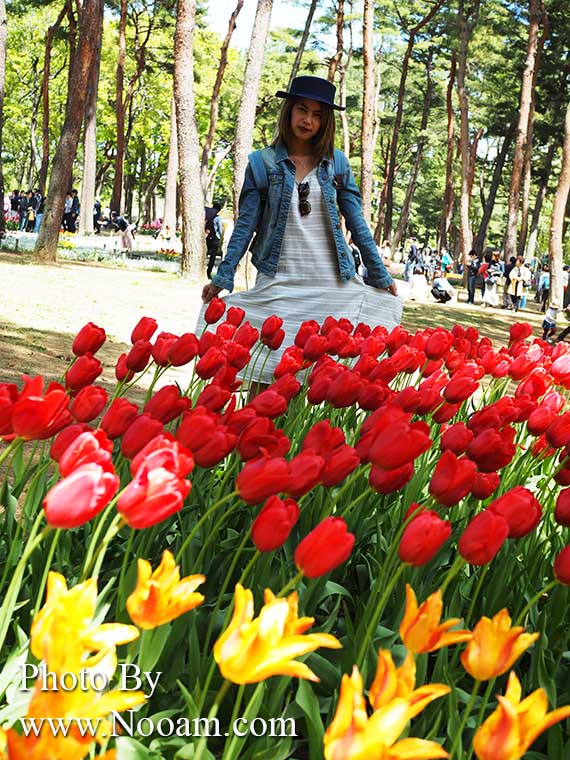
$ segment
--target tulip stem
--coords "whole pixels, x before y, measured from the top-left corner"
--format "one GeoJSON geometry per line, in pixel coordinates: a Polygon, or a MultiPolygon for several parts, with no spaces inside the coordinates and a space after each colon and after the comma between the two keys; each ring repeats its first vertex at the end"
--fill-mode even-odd
{"type": "Polygon", "coordinates": [[[462,735],[476,699],[481,682],[480,680],[476,679],[474,683],[470,697],[466,707],[461,721],[456,733],[450,752],[450,758],[454,758],[456,749],[461,743],[462,735]]]}
{"type": "Polygon", "coordinates": [[[299,571],[289,582],[285,584],[279,592],[278,591],[277,597],[281,597],[285,595],[289,590],[293,588],[302,580],[303,576],[303,572],[299,571]]]}
{"type": "MultiPolygon", "coordinates": [[[[83,568],[82,580],[86,579],[88,575],[94,559],[95,546],[99,546],[99,539],[104,526],[106,517],[114,507],[118,499],[118,494],[109,504],[98,518],[98,522],[91,537],[87,550],[83,568]]],[[[99,552],[100,546],[97,552],[99,552]]]]}
{"type": "Polygon", "coordinates": [[[448,585],[459,572],[466,562],[459,554],[454,561],[451,567],[447,573],[445,578],[443,582],[440,587],[441,594],[443,596],[448,585]]]}
{"type": "MultiPolygon", "coordinates": [[[[213,703],[208,715],[208,726],[216,716],[220,705],[223,700],[226,693],[231,685],[230,681],[224,680],[216,695],[213,703]]],[[[194,756],[194,760],[200,760],[206,747],[207,736],[202,736],[199,741],[194,756]]]]}
{"type": "Polygon", "coordinates": [[[214,503],[204,514],[198,521],[188,535],[181,546],[176,556],[176,562],[179,563],[184,552],[194,537],[196,533],[203,523],[221,506],[238,495],[238,491],[232,491],[231,493],[214,503]]]}
{"type": "MultiPolygon", "coordinates": [[[[477,726],[480,726],[482,724],[485,710],[487,706],[491,692],[496,682],[496,678],[493,678],[488,682],[482,701],[477,720],[477,726]]],[[[466,760],[470,760],[473,754],[473,746],[472,743],[466,760]]]]}
{"type": "MultiPolygon", "coordinates": [[[[362,664],[366,649],[371,639],[374,630],[378,622],[386,604],[395,586],[399,580],[406,566],[402,563],[388,583],[371,617],[365,632],[364,638],[358,652],[356,662],[362,673],[362,664]]],[[[376,582],[379,583],[378,577],[376,582]]]]}
{"type": "Polygon", "coordinates": [[[554,579],[533,596],[525,606],[519,615],[516,621],[515,625],[520,625],[523,621],[525,617],[530,610],[538,601],[541,597],[546,594],[554,588],[559,582],[555,579],[554,579]]]}
{"type": "Polygon", "coordinates": [[[22,438],[15,438],[6,448],[0,455],[0,464],[11,454],[16,452],[17,448],[19,448],[24,442],[22,438]]]}

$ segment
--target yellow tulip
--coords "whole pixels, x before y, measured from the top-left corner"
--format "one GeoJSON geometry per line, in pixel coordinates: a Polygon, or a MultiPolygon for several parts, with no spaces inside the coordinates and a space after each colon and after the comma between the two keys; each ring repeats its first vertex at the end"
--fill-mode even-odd
{"type": "Polygon", "coordinates": [[[396,697],[368,717],[363,691],[362,679],[356,665],[350,677],[346,673],[342,679],[339,700],[336,713],[324,736],[324,760],[426,760],[449,757],[448,753],[436,742],[413,738],[397,741],[409,721],[410,703],[406,698],[396,697]]]}
{"type": "Polygon", "coordinates": [[[126,605],[131,620],[141,629],[151,629],[166,623],[196,607],[204,601],[204,596],[199,593],[194,593],[196,588],[205,581],[205,575],[193,575],[180,579],[180,572],[172,554],[166,550],[163,554],[161,563],[153,573],[150,563],[143,559],[138,559],[138,577],[135,590],[128,597],[126,605]]]}
{"type": "Polygon", "coordinates": [[[466,671],[475,678],[481,681],[485,681],[498,676],[508,671],[522,653],[534,643],[540,634],[536,633],[531,634],[525,633],[522,626],[511,627],[511,618],[507,610],[503,609],[492,618],[482,617],[473,630],[473,636],[461,657],[461,661],[466,671]]]}
{"type": "Polygon", "coordinates": [[[415,689],[416,677],[416,667],[414,657],[410,652],[401,667],[396,668],[391,653],[386,650],[380,650],[375,678],[369,693],[369,699],[374,711],[386,705],[395,698],[400,697],[407,699],[410,703],[409,718],[417,716],[430,702],[447,694],[451,689],[447,685],[435,683],[427,684],[415,689]]]}
{"type": "Polygon", "coordinates": [[[441,591],[437,591],[418,607],[416,596],[411,586],[406,585],[406,608],[400,628],[400,635],[407,649],[412,652],[417,653],[431,652],[443,647],[456,643],[470,640],[472,635],[469,630],[462,630],[448,631],[461,620],[457,618],[451,618],[440,624],[443,607],[441,591]]]}
{"type": "Polygon", "coordinates": [[[256,683],[274,675],[293,676],[318,681],[316,675],[304,664],[294,659],[322,647],[341,648],[340,642],[332,635],[321,633],[302,635],[314,622],[313,617],[298,618],[298,597],[294,591],[288,598],[276,598],[271,591],[265,590],[265,604],[258,617],[254,619],[253,593],[237,584],[235,590],[233,615],[229,624],[214,646],[214,656],[224,678],[239,684],[256,683]]]}
{"type": "Polygon", "coordinates": [[[46,662],[49,670],[57,673],[66,672],[77,672],[83,668],[96,668],[103,659],[113,672],[116,666],[115,645],[131,642],[139,636],[138,630],[133,626],[112,623],[108,624],[93,625],[97,599],[97,581],[93,578],[68,590],[65,578],[58,573],[50,572],[48,576],[46,602],[44,606],[35,617],[31,629],[31,650],[35,657],[46,662]]]}
{"type": "MultiPolygon", "coordinates": [[[[97,741],[101,742],[108,736],[112,728],[106,718],[111,712],[131,709],[146,701],[143,692],[130,692],[112,691],[104,693],[91,690],[78,688],[72,691],[42,691],[41,682],[37,682],[27,713],[27,717],[36,719],[47,718],[59,719],[69,726],[67,736],[54,732],[48,723],[43,723],[38,737],[32,731],[28,737],[11,729],[7,731],[8,760],[47,760],[53,758],[59,760],[82,760],[87,755],[90,745],[97,741]],[[94,730],[84,730],[85,737],[81,735],[77,721],[89,719],[94,730]]],[[[87,724],[83,723],[85,729],[87,724]]]]}
{"type": "Polygon", "coordinates": [[[565,706],[548,713],[548,701],[545,691],[539,688],[521,702],[522,692],[520,682],[515,673],[510,673],[505,697],[497,696],[499,706],[477,730],[473,742],[475,753],[479,760],[519,760],[539,735],[556,723],[570,716],[570,706],[565,706]]]}

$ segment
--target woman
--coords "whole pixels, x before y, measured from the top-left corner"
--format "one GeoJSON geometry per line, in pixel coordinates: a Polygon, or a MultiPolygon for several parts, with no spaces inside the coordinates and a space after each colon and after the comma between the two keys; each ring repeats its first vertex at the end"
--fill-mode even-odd
{"type": "MultiPolygon", "coordinates": [[[[302,76],[293,80],[290,92],[279,91],[276,95],[285,99],[278,121],[276,138],[271,146],[251,155],[240,196],[239,215],[224,258],[211,282],[204,287],[201,298],[206,304],[223,289],[232,290],[237,265],[247,250],[255,232],[252,260],[258,271],[255,286],[249,291],[228,296],[224,299],[228,305],[243,307],[251,324],[259,328],[267,316],[275,314],[283,318],[286,337],[283,348],[291,344],[302,322],[311,318],[321,322],[328,316],[392,328],[401,320],[402,302],[396,295],[396,286],[378,254],[377,248],[362,214],[359,192],[347,159],[341,152],[334,150],[335,123],[333,110],[343,110],[334,103],[335,86],[320,77],[302,76]],[[353,258],[342,231],[339,209],[367,270],[369,287],[356,275],[353,258]]],[[[281,353],[276,350],[265,365],[260,381],[269,383],[281,353]]]]}
{"type": "Polygon", "coordinates": [[[511,297],[515,312],[521,308],[521,301],[525,293],[525,283],[530,282],[531,273],[529,269],[524,266],[524,260],[522,256],[517,257],[515,265],[510,273],[509,281],[508,292],[511,297]]]}
{"type": "Polygon", "coordinates": [[[499,283],[502,278],[502,268],[498,259],[498,254],[486,254],[485,258],[488,265],[484,274],[485,282],[485,287],[481,306],[498,307],[499,303],[499,298],[498,287],[499,283]]]}

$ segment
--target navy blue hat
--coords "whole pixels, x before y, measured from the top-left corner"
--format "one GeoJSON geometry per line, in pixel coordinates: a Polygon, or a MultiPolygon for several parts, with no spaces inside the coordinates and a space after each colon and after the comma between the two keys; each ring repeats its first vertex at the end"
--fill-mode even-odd
{"type": "Polygon", "coordinates": [[[289,92],[283,91],[276,92],[276,97],[280,97],[284,98],[291,97],[305,98],[326,104],[336,110],[345,110],[345,108],[334,103],[334,99],[336,92],[335,86],[330,82],[322,78],[313,76],[300,76],[293,79],[289,92]]]}

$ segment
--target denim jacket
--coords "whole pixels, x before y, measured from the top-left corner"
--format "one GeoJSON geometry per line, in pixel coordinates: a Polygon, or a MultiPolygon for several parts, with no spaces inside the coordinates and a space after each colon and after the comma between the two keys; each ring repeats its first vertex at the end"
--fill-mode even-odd
{"type": "MultiPolygon", "coordinates": [[[[234,275],[239,262],[248,249],[254,233],[258,231],[252,253],[252,262],[260,272],[272,276],[276,274],[291,200],[295,187],[295,166],[289,158],[286,147],[282,144],[261,150],[268,178],[267,199],[263,205],[250,164],[246,168],[245,177],[239,200],[239,214],[228,246],[227,253],[211,283],[215,286],[232,291],[234,286],[234,275]]],[[[379,255],[372,236],[362,213],[360,194],[348,161],[344,155],[340,154],[343,168],[342,187],[335,187],[335,173],[333,161],[324,157],[317,166],[317,177],[324,196],[332,227],[341,280],[350,280],[356,275],[352,254],[341,229],[339,209],[343,216],[354,243],[359,249],[368,272],[367,281],[376,288],[387,288],[393,281],[379,255]]]]}

